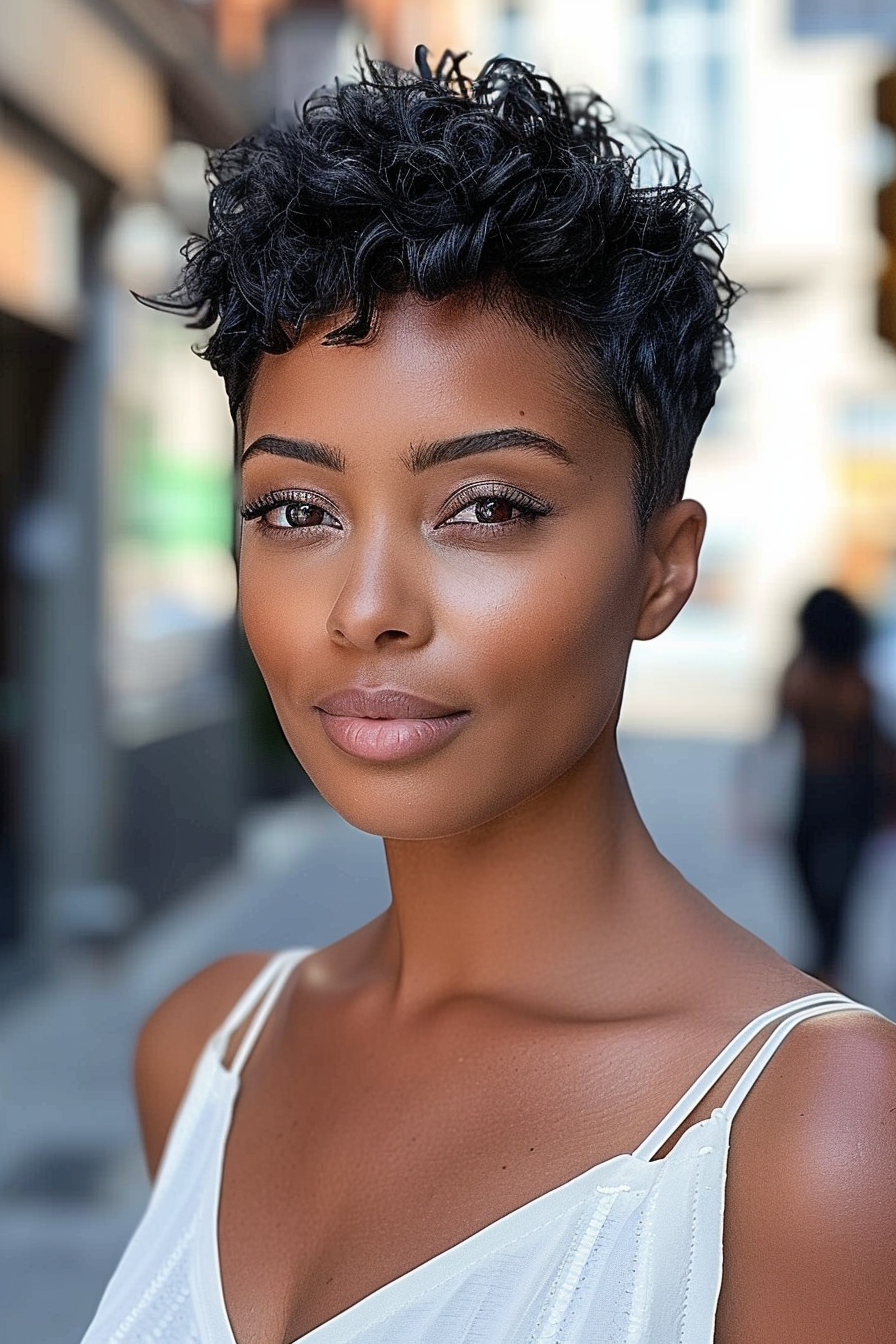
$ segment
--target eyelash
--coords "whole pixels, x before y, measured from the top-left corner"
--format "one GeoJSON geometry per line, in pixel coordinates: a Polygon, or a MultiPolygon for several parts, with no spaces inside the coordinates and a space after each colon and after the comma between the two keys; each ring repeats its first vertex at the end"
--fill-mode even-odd
{"type": "Polygon", "coordinates": [[[279,507],[286,507],[292,504],[304,504],[318,509],[323,513],[332,517],[336,515],[320,499],[306,492],[294,490],[285,490],[266,493],[255,500],[240,506],[239,512],[244,522],[258,520],[261,530],[274,534],[282,535],[291,532],[305,531],[310,532],[317,531],[320,525],[304,528],[280,527],[267,523],[264,515],[279,507]]]}
{"type": "MultiPolygon", "coordinates": [[[[453,512],[439,525],[466,528],[479,532],[504,533],[514,528],[531,525],[552,512],[550,505],[512,487],[496,482],[465,487],[451,501],[453,512]],[[518,517],[501,523],[451,523],[450,519],[472,505],[492,500],[505,500],[517,510],[518,517]]],[[[306,527],[281,527],[266,522],[265,515],[275,509],[295,504],[309,505],[332,517],[336,515],[320,499],[304,491],[286,490],[270,492],[240,506],[239,512],[245,522],[257,520],[261,529],[272,535],[283,537],[290,533],[305,532],[316,533],[325,525],[317,524],[306,527]]]]}

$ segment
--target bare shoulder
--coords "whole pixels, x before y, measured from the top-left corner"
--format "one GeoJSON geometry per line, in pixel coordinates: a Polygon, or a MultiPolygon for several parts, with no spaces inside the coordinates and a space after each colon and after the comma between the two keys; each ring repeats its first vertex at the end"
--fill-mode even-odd
{"type": "Polygon", "coordinates": [[[146,1162],[151,1175],[155,1175],[170,1127],[197,1060],[206,1042],[221,1024],[236,1001],[268,961],[271,954],[253,952],[228,956],[206,967],[171,993],[148,1018],[138,1036],[134,1059],[134,1083],[146,1162]]]}
{"type": "Polygon", "coordinates": [[[732,1129],[724,1236],[725,1265],[715,1344],[847,1344],[876,1344],[896,1338],[896,1297],[892,1269],[896,1259],[896,1025],[865,1012],[840,1012],[801,1022],[778,1050],[746,1099],[732,1129]]]}

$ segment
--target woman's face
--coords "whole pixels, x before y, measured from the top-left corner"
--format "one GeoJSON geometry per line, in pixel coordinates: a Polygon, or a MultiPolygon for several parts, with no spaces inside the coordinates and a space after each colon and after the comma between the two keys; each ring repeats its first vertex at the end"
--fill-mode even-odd
{"type": "Polygon", "coordinates": [[[307,335],[287,354],[262,357],[244,426],[240,587],[243,623],[289,742],[322,795],[353,825],[390,838],[431,838],[457,834],[495,819],[556,781],[611,734],[632,637],[657,633],[688,596],[656,613],[662,565],[635,528],[631,481],[632,447],[626,435],[573,393],[562,352],[517,323],[454,298],[432,305],[409,298],[394,302],[367,345],[327,347],[319,343],[332,320],[307,335]]]}

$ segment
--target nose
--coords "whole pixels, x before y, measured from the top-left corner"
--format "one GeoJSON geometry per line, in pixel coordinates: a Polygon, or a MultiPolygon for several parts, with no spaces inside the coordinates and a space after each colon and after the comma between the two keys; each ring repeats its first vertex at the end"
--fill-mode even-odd
{"type": "Polygon", "coordinates": [[[400,539],[381,537],[358,541],[349,569],[327,619],[327,630],[331,639],[338,644],[369,651],[397,644],[412,648],[426,645],[433,632],[432,610],[424,577],[406,544],[402,547],[400,539]]]}

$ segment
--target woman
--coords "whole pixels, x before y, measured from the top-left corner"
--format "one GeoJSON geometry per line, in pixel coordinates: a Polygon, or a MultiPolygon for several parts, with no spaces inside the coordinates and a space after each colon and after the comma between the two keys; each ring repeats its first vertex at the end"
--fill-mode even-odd
{"type": "Polygon", "coordinates": [[[797,808],[790,842],[817,940],[815,975],[828,984],[834,983],[841,970],[843,932],[858,867],[878,817],[883,796],[885,744],[875,721],[873,691],[861,665],[869,635],[866,617],[847,595],[829,587],[814,592],[799,612],[801,648],[785,671],[780,692],[780,710],[797,724],[802,748],[797,808]]]}
{"type": "Polygon", "coordinates": [[[631,641],[660,635],[690,596],[706,519],[700,504],[681,498],[689,457],[727,356],[728,285],[707,204],[681,162],[656,145],[652,177],[611,131],[597,97],[569,97],[519,63],[499,57],[471,85],[448,53],[433,74],[420,48],[416,73],[368,63],[357,81],[315,95],[299,119],[217,157],[208,241],[195,243],[173,306],[216,328],[205,353],[225,379],[238,429],[241,466],[240,597],[244,624],[290,744],[322,794],[356,827],[384,836],[393,898],[385,915],[325,950],[229,957],[182,986],[146,1023],[137,1049],[137,1090],[148,1163],[158,1174],[150,1205],[85,1339],[243,1344],[545,1344],[549,1341],[752,1344],[887,1340],[894,1334],[894,1027],[812,981],[727,919],[657,852],[636,810],[616,751],[615,730],[631,641]]]}

